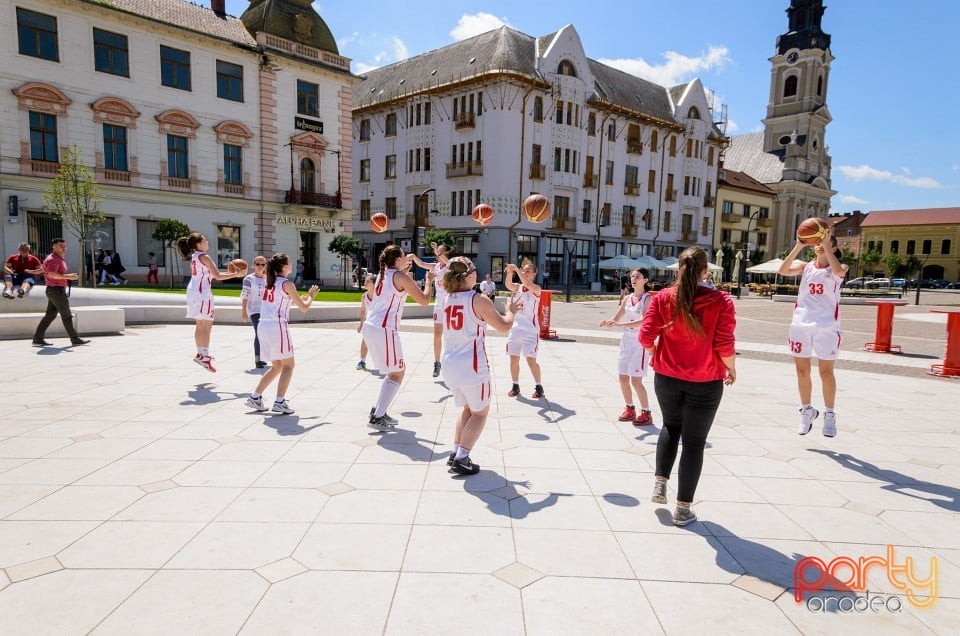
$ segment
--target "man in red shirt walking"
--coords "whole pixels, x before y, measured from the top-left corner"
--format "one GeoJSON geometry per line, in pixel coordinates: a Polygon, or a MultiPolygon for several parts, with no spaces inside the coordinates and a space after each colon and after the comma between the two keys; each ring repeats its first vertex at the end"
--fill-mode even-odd
{"type": "Polygon", "coordinates": [[[68,272],[64,258],[67,248],[65,240],[61,238],[55,238],[51,243],[51,253],[43,262],[43,272],[46,283],[46,295],[48,299],[48,305],[45,314],[38,325],[33,338],[33,346],[37,347],[52,346],[44,338],[46,330],[59,312],[65,329],[71,340],[73,347],[87,344],[91,341],[80,338],[73,324],[67,290],[68,282],[78,280],[78,274],[68,272]]]}
{"type": "Polygon", "coordinates": [[[35,283],[34,277],[42,273],[42,266],[40,260],[30,253],[29,243],[23,242],[18,245],[18,253],[12,255],[7,258],[4,265],[4,278],[5,288],[3,292],[4,298],[13,299],[15,295],[20,298],[27,294],[35,283]],[[17,288],[15,293],[13,288],[17,288]]]}

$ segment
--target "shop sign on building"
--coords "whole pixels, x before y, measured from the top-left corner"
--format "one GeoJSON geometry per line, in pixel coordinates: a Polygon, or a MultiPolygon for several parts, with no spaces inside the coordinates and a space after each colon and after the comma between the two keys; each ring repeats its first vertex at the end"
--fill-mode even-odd
{"type": "Polygon", "coordinates": [[[277,224],[292,226],[300,228],[331,231],[335,231],[337,220],[326,218],[317,218],[299,215],[282,215],[277,217],[277,224]]]}

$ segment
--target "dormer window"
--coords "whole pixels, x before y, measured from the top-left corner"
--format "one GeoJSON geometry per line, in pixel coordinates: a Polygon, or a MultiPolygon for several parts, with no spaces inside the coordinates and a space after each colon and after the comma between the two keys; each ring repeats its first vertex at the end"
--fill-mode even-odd
{"type": "Polygon", "coordinates": [[[571,62],[567,60],[562,60],[559,64],[557,70],[557,75],[564,75],[573,77],[577,77],[575,68],[571,62]]]}
{"type": "Polygon", "coordinates": [[[687,118],[690,119],[700,119],[700,115],[699,110],[695,107],[691,107],[688,112],[687,118]]]}

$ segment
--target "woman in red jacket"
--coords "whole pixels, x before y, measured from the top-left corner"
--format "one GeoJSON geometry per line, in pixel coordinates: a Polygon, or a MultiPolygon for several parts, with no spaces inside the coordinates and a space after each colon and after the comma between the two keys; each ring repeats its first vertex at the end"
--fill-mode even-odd
{"type": "Polygon", "coordinates": [[[673,515],[674,525],[684,526],[696,520],[696,515],[690,508],[701,473],[705,443],[722,397],[724,384],[731,385],[736,381],[735,358],[735,311],[731,298],[708,283],[707,255],[703,249],[694,247],[686,250],[680,255],[677,278],[673,285],[655,296],[647,309],[639,337],[641,345],[652,355],[651,366],[656,370],[654,388],[660,406],[663,422],[657,446],[655,482],[652,498],[653,503],[667,504],[666,485],[676,458],[679,441],[684,442],[680,460],[676,510],[673,515]]]}

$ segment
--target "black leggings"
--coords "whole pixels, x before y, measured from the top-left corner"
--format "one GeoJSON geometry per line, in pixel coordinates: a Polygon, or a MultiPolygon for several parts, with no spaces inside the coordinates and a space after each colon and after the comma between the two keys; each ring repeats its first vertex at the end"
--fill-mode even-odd
{"type": "Polygon", "coordinates": [[[679,442],[683,443],[679,469],[677,501],[692,503],[701,473],[705,443],[723,394],[723,381],[692,382],[656,374],[654,385],[663,420],[663,425],[658,439],[656,459],[656,476],[669,478],[676,458],[679,442]]]}

